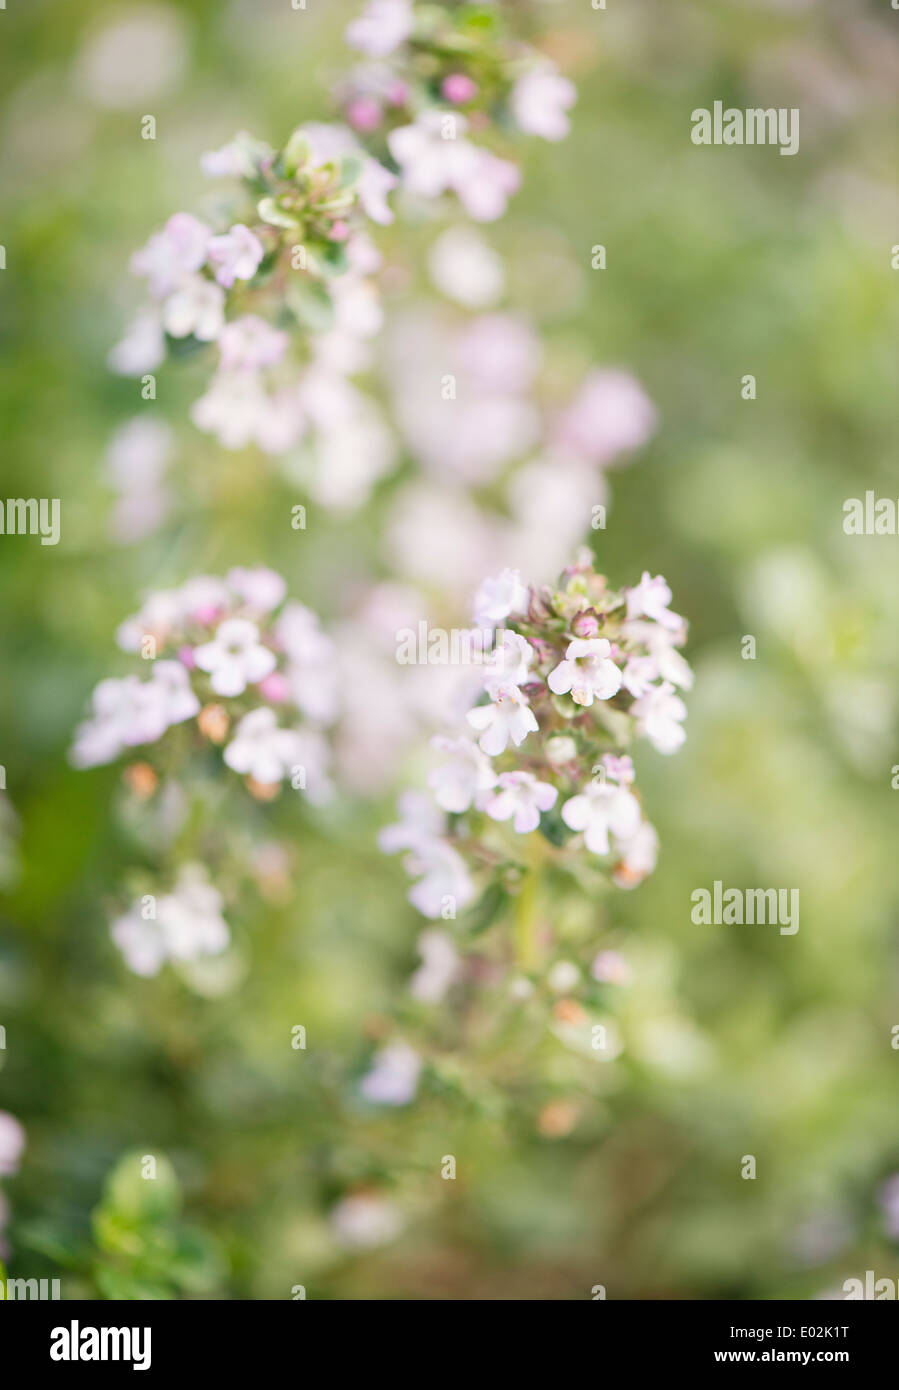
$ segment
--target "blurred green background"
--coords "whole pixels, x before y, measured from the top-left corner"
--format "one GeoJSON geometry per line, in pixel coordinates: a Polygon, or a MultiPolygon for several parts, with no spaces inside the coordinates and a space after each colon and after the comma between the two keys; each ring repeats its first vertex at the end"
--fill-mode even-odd
{"type": "MultiPolygon", "coordinates": [[[[192,0],[176,5],[10,0],[0,19],[4,104],[0,134],[3,495],[62,499],[62,543],[3,537],[2,763],[22,838],[0,921],[0,1106],[22,1119],[29,1141],[20,1175],[8,1181],[10,1272],[64,1276],[64,1296],[288,1298],[297,1283],[313,1298],[587,1298],[602,1283],[611,1298],[816,1298],[869,1268],[899,1278],[877,1189],[899,1166],[899,1054],[890,1044],[899,1016],[897,813],[890,768],[899,761],[899,539],[843,535],[844,498],[899,495],[895,374],[899,224],[895,106],[899,18],[887,2],[609,0],[605,13],[576,0],[517,5],[522,25],[580,86],[571,138],[523,146],[524,185],[505,220],[485,232],[511,266],[512,304],[532,311],[558,360],[620,365],[638,375],[660,411],[651,446],[612,478],[611,522],[596,544],[599,566],[619,583],[662,572],[691,625],[688,744],[676,759],[640,753],[641,792],[663,844],[658,870],[640,889],[596,906],[591,930],[630,961],[635,976],[619,1007],[625,1054],[601,1076],[550,1038],[517,1071],[505,1103],[470,1079],[431,1081],[411,1108],[373,1117],[348,1101],[344,1068],[362,1068],[378,1023],[414,966],[417,923],[401,869],[374,845],[393,800],[353,801],[297,825],[277,806],[272,824],[295,839],[293,894],[240,923],[247,971],[236,991],[199,999],[167,972],[151,982],[129,975],[108,938],[107,918],[130,848],[111,811],[120,770],[73,773],[64,755],[92,684],[117,669],[112,633],[146,590],[237,564],[267,563],[287,576],[292,594],[333,619],[352,580],[381,572],[390,485],[353,519],[318,518],[298,537],[287,521],[297,493],[251,453],[227,455],[185,423],[199,378],[170,364],[160,370],[158,408],[178,428],[177,480],[189,502],[157,535],[131,548],[110,542],[103,454],[114,428],[142,409],[137,383],[109,375],[104,359],[135,299],[127,257],[174,210],[198,205],[197,157],[243,128],[277,144],[303,119],[328,119],[330,82],[346,63],[341,34],[356,5],[312,0],[298,13],[283,0],[192,0]],[[801,152],[692,146],[690,111],[714,103],[801,108],[801,152]],[[693,925],[689,894],[713,881],[800,889],[800,931],[693,925]],[[353,1183],[381,1185],[404,1212],[405,1230],[394,1242],[351,1258],[335,1244],[327,1213],[353,1183]],[[149,94],[96,57],[103,32],[132,13],[149,14],[171,47],[149,94]],[[159,1153],[174,1165],[148,1212],[127,1163],[101,1195],[122,1155],[159,1153]],[[565,1136],[540,1133],[539,1107],[571,1097],[579,1118],[565,1136]],[[289,1048],[296,1022],[316,1040],[306,1053],[289,1048]],[[457,1182],[439,1180],[441,1155],[458,1158],[457,1182]],[[157,141],[140,140],[140,116],[156,115],[157,141]],[[607,270],[590,270],[593,244],[607,246],[607,270]],[[744,374],[757,377],[757,400],[740,399],[744,374]],[[757,1156],[757,1179],[740,1178],[745,1154],[757,1156]],[[562,294],[546,263],[569,267],[562,294]],[[756,637],[756,660],[741,659],[743,636],[756,637]]],[[[384,240],[415,267],[431,233],[394,227],[384,240]]]]}

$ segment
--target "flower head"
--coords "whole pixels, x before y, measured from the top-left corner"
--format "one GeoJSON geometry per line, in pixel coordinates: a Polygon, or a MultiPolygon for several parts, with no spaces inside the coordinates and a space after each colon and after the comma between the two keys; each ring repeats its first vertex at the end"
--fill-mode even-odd
{"type": "Polygon", "coordinates": [[[614,661],[610,659],[611,645],[608,639],[603,638],[573,639],[566,648],[565,659],[556,666],[547,678],[548,687],[556,694],[570,693],[575,703],[584,706],[591,706],[595,699],[608,700],[620,690],[622,681],[621,673],[614,661]]]}
{"type": "Polygon", "coordinates": [[[482,732],[478,741],[482,751],[492,757],[503,753],[510,741],[516,746],[520,745],[530,732],[536,732],[539,726],[524,694],[513,684],[496,684],[491,691],[491,703],[473,708],[467,715],[468,722],[475,729],[482,732]]]}
{"type": "Polygon", "coordinates": [[[565,802],[561,809],[562,819],[573,831],[583,832],[586,847],[597,855],[607,855],[610,849],[609,832],[624,841],[636,834],[641,816],[639,803],[631,792],[621,787],[605,783],[589,783],[583,792],[565,802]]]}
{"type": "Polygon", "coordinates": [[[215,277],[219,285],[227,289],[232,287],[236,279],[249,280],[253,278],[264,256],[264,248],[258,237],[245,224],[239,223],[231,227],[229,233],[211,238],[208,248],[208,260],[214,268],[215,277]]]}
{"type": "Polygon", "coordinates": [[[577,95],[574,85],[551,67],[535,69],[519,78],[511,92],[510,105],[513,116],[520,129],[551,141],[560,141],[568,135],[571,126],[566,112],[574,105],[577,95]]]}
{"type": "Polygon", "coordinates": [[[227,696],[239,696],[249,684],[259,682],[274,669],[276,662],[274,653],[260,643],[259,630],[255,623],[241,617],[225,620],[218,628],[213,640],[194,649],[193,658],[198,668],[210,674],[212,688],[216,693],[227,696]]]}
{"type": "Polygon", "coordinates": [[[491,818],[498,821],[513,820],[514,831],[519,834],[529,833],[538,827],[541,813],[550,809],[557,802],[558,789],[549,783],[538,781],[533,774],[523,771],[502,773],[498,779],[498,790],[486,800],[486,811],[491,818]]]}

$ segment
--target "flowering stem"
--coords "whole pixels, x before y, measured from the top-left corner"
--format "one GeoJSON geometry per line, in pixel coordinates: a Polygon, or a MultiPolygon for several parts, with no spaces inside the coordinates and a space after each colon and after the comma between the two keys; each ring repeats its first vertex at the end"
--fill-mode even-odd
{"type": "Polygon", "coordinates": [[[539,869],[533,867],[524,874],[516,905],[515,923],[516,931],[516,955],[519,966],[526,971],[536,970],[538,953],[537,930],[537,914],[539,869]]]}
{"type": "Polygon", "coordinates": [[[539,835],[532,835],[528,847],[528,866],[524,873],[516,904],[515,921],[516,953],[518,965],[525,971],[537,970],[539,962],[539,946],[538,935],[541,869],[545,856],[544,844],[539,835]]]}

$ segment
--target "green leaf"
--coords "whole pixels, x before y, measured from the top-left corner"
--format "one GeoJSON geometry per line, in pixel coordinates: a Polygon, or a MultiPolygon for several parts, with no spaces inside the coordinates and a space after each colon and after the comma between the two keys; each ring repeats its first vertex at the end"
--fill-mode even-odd
{"type": "Polygon", "coordinates": [[[550,811],[542,814],[540,819],[539,828],[540,832],[548,842],[557,847],[563,847],[571,837],[571,832],[562,819],[558,810],[554,808],[550,811]]]}
{"type": "Polygon", "coordinates": [[[309,138],[301,128],[297,128],[291,135],[284,149],[281,160],[285,175],[292,178],[298,170],[303,169],[309,165],[312,159],[312,147],[309,138]]]}
{"type": "Polygon", "coordinates": [[[294,230],[301,225],[301,219],[294,213],[284,210],[276,199],[270,196],[261,199],[256,208],[261,219],[270,225],[294,230]]]}
{"type": "Polygon", "coordinates": [[[351,153],[342,156],[339,163],[339,177],[338,186],[343,189],[349,189],[355,187],[363,171],[364,165],[364,160],[362,156],[351,153]]]}

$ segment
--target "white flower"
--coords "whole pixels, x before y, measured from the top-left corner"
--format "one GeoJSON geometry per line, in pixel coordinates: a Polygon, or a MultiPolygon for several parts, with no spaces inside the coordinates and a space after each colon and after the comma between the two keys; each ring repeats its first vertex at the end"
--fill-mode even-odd
{"type": "Polygon", "coordinates": [[[265,567],[260,567],[252,569],[236,567],[227,572],[227,583],[244,601],[248,607],[260,614],[266,614],[278,607],[285,596],[287,588],[285,580],[276,572],[265,567]]]}
{"type": "Polygon", "coordinates": [[[681,722],[686,718],[687,712],[685,704],[674,692],[674,686],[665,680],[661,686],[653,688],[632,705],[631,712],[638,720],[638,732],[648,738],[657,751],[666,754],[674,753],[685,742],[686,734],[681,722]]]}
{"type": "Polygon", "coordinates": [[[649,821],[643,821],[633,836],[617,845],[617,849],[620,857],[613,870],[613,879],[617,886],[624,888],[633,888],[654,871],[658,856],[659,842],[657,833],[649,821]]]}
{"type": "Polygon", "coordinates": [[[276,659],[273,653],[260,643],[258,626],[245,619],[228,619],[220,624],[213,640],[194,649],[193,656],[197,667],[211,674],[211,686],[216,693],[226,696],[236,696],[242,694],[248,684],[259,682],[275,668],[276,659]]]}
{"type": "Polygon", "coordinates": [[[574,702],[583,706],[591,706],[595,698],[601,700],[609,699],[617,693],[622,683],[621,673],[616,664],[610,658],[611,645],[607,639],[601,638],[573,639],[568,645],[565,658],[548,676],[547,683],[552,691],[557,694],[571,693],[574,702]]]}
{"type": "Polygon", "coordinates": [[[446,816],[430,796],[420,792],[406,790],[399,799],[400,820],[395,824],[385,827],[379,832],[378,844],[383,853],[394,853],[402,849],[413,849],[439,839],[446,829],[446,816]]]}
{"type": "Polygon", "coordinates": [[[387,169],[375,158],[366,158],[363,162],[362,170],[357,186],[359,199],[366,216],[379,225],[387,225],[393,222],[394,214],[387,202],[387,196],[399,183],[397,176],[387,169]]]}
{"type": "Polygon", "coordinates": [[[622,685],[635,699],[640,698],[652,687],[653,682],[659,678],[660,674],[658,663],[652,655],[631,655],[627,659],[622,675],[622,685]]]}
{"type": "MultiPolygon", "coordinates": [[[[194,402],[190,412],[194,424],[204,432],[213,434],[226,449],[241,449],[254,440],[260,440],[266,429],[274,402],[267,395],[257,374],[249,371],[219,371],[212,379],[205,394],[194,402]]],[[[302,417],[298,404],[294,403],[291,428],[286,437],[291,441],[302,433],[302,417]]]]}
{"type": "Polygon", "coordinates": [[[683,618],[668,609],[673,594],[662,575],[651,578],[648,571],[644,571],[638,586],[626,589],[627,601],[627,616],[629,620],[645,616],[652,619],[666,628],[673,630],[680,630],[684,624],[683,618]]]}
{"type": "Polygon", "coordinates": [[[387,137],[390,152],[402,171],[404,183],[409,191],[421,197],[430,198],[438,197],[452,186],[457,161],[458,137],[467,127],[466,119],[459,115],[444,115],[435,109],[421,113],[415,123],[394,129],[387,137]]]}
{"type": "Polygon", "coordinates": [[[199,700],[191,687],[189,673],[179,661],[171,660],[161,660],[154,663],[152,675],[153,685],[159,689],[162,703],[162,714],[168,727],[183,722],[199,713],[201,707],[199,700]]]}
{"type": "MultiPolygon", "coordinates": [[[[206,625],[213,622],[226,610],[231,599],[226,585],[219,577],[199,575],[187,580],[180,589],[171,596],[175,602],[178,615],[182,618],[206,625]]],[[[166,595],[157,595],[158,599],[166,595]]]]}
{"type": "Polygon", "coordinates": [[[422,1063],[417,1053],[407,1043],[395,1042],[376,1052],[372,1069],[361,1081],[360,1090],[364,1098],[375,1103],[394,1105],[409,1104],[416,1094],[422,1063]]]}
{"type": "Polygon", "coordinates": [[[337,1242],[348,1250],[361,1250],[373,1248],[393,1240],[402,1232],[404,1224],[402,1217],[395,1206],[384,1198],[375,1194],[361,1193],[344,1197],[332,1210],[330,1219],[337,1242]]]}
{"type": "Polygon", "coordinates": [[[295,768],[302,766],[303,745],[298,731],[278,727],[276,713],[270,707],[261,707],[245,715],[236,726],[234,737],[224,750],[224,762],[239,774],[252,776],[257,783],[268,784],[279,782],[295,768]]]}
{"type": "Polygon", "coordinates": [[[635,775],[633,762],[630,756],[625,754],[620,756],[608,753],[603,755],[602,764],[608,777],[622,785],[629,786],[635,781],[635,775]]]}
{"type": "Polygon", "coordinates": [[[628,963],[618,952],[611,950],[606,950],[598,953],[591,964],[591,973],[594,979],[601,983],[624,985],[630,983],[632,976],[632,971],[628,963]]]}
{"type": "Polygon", "coordinates": [[[134,493],[142,496],[150,492],[160,481],[173,452],[174,436],[171,427],[162,421],[139,415],[128,421],[116,431],[109,443],[105,459],[107,475],[115,489],[122,493],[134,493]]]}
{"type": "Polygon", "coordinates": [[[318,617],[300,603],[289,602],[278,617],[274,630],[275,639],[288,657],[286,675],[293,700],[307,717],[323,724],[332,722],[339,710],[337,649],[332,638],[321,631],[318,617]]]}
{"type": "MultiPolygon", "coordinates": [[[[682,618],[680,629],[676,630],[661,626],[656,622],[637,620],[628,621],[623,624],[622,635],[629,640],[639,642],[645,646],[656,669],[656,675],[686,690],[692,688],[694,676],[688,663],[676,648],[686,640],[687,624],[682,618]]],[[[650,668],[641,666],[637,669],[644,674],[650,668]]],[[[646,692],[633,689],[632,693],[637,696],[646,692]]]]}
{"type": "Polygon", "coordinates": [[[522,771],[502,773],[498,780],[499,791],[493,794],[486,802],[486,812],[493,820],[502,821],[514,818],[513,822],[514,830],[520,834],[529,833],[539,827],[540,813],[548,810],[555,804],[558,794],[557,789],[549,783],[538,781],[533,774],[522,771]]]}
{"type": "Polygon", "coordinates": [[[476,310],[493,307],[504,294],[506,279],[505,265],[501,257],[479,234],[469,227],[460,224],[447,230],[435,241],[428,255],[428,268],[432,282],[445,296],[467,308],[476,310]]]}
{"type": "Polygon", "coordinates": [[[562,819],[572,830],[583,831],[586,848],[599,855],[609,854],[609,831],[619,839],[626,840],[636,834],[640,821],[640,806],[633,794],[624,788],[610,783],[595,782],[587,785],[583,792],[567,801],[561,808],[562,819]]]}
{"type": "Polygon", "coordinates": [[[160,897],[153,907],[152,915],[147,916],[144,902],[134,904],[128,913],[114,919],[110,928],[112,937],[133,972],[144,977],[156,976],[166,961],[191,961],[204,956],[219,954],[227,948],[230,938],[228,926],[221,914],[223,901],[221,895],[208,881],[205,869],[193,863],[182,868],[172,893],[160,897]]]}
{"type": "Polygon", "coordinates": [[[183,617],[181,595],[178,590],[165,590],[149,595],[140,612],[126,619],[118,628],[116,634],[117,645],[125,652],[139,653],[145,636],[154,636],[159,646],[165,645],[183,617]]]}
{"type": "Polygon", "coordinates": [[[0,1176],[8,1177],[16,1173],[26,1144],[25,1131],[17,1119],[7,1111],[0,1111],[0,1176]]]}
{"type": "Polygon", "coordinates": [[[179,874],[174,891],[170,894],[160,898],[157,904],[157,919],[161,925],[168,957],[172,960],[192,960],[205,955],[217,954],[225,950],[229,942],[229,930],[221,914],[223,903],[222,895],[209,882],[203,866],[191,864],[184,867],[179,874]]]}
{"type": "Polygon", "coordinates": [[[497,687],[492,692],[493,703],[476,707],[467,713],[467,718],[472,727],[482,732],[478,741],[482,750],[491,757],[504,752],[510,740],[518,747],[530,732],[537,732],[539,725],[522,692],[515,686],[497,687]]]}
{"type": "Polygon", "coordinates": [[[431,739],[431,746],[449,754],[449,760],[429,773],[428,784],[434,792],[438,805],[447,812],[462,813],[473,805],[480,806],[483,802],[483,794],[496,784],[496,776],[489,761],[473,741],[464,737],[454,739],[439,734],[431,739]]]}
{"type": "Polygon", "coordinates": [[[445,932],[430,927],[421,933],[417,944],[422,963],[411,977],[409,986],[411,995],[422,1003],[435,1004],[440,1002],[450,987],[459,976],[461,967],[460,958],[452,938],[445,932]]]}
{"type": "Polygon", "coordinates": [[[559,994],[565,994],[569,993],[578,986],[581,980],[581,973],[579,968],[574,962],[567,960],[560,960],[553,964],[547,975],[547,984],[552,991],[559,994]]]}
{"type": "Polygon", "coordinates": [[[570,123],[566,113],[575,103],[577,95],[574,85],[551,68],[539,68],[520,77],[513,88],[510,98],[510,105],[514,119],[522,131],[553,141],[558,141],[569,135],[570,123]]]}
{"type": "Polygon", "coordinates": [[[183,277],[199,270],[205,262],[212,232],[209,227],[188,213],[177,213],[170,218],[162,231],[152,236],[145,246],[131,257],[131,268],[134,274],[148,277],[150,291],[157,298],[164,298],[179,284],[183,277]]]}
{"type": "Polygon", "coordinates": [[[474,896],[474,888],[463,859],[451,845],[438,840],[420,841],[404,861],[404,867],[411,876],[420,876],[420,881],[412,887],[408,895],[410,902],[425,916],[431,919],[440,918],[446,909],[452,909],[452,914],[468,905],[474,896]]]}
{"type": "Polygon", "coordinates": [[[123,339],[111,349],[107,357],[107,363],[112,371],[125,376],[139,376],[155,370],[165,359],[166,347],[162,324],[158,309],[154,306],[139,313],[123,339]]]}
{"type": "Polygon", "coordinates": [[[233,286],[235,279],[250,280],[255,274],[264,256],[264,248],[258,237],[246,225],[238,223],[231,227],[228,233],[211,238],[208,248],[208,260],[215,268],[214,274],[219,285],[227,289],[233,286]]]}
{"type": "Polygon", "coordinates": [[[496,686],[509,685],[517,686],[527,682],[529,671],[534,655],[534,649],[527,639],[516,633],[503,630],[500,645],[495,649],[485,668],[485,686],[489,692],[496,686]]]}
{"type": "Polygon", "coordinates": [[[497,624],[510,615],[526,613],[529,600],[528,587],[522,582],[519,571],[506,568],[498,575],[484,580],[476,592],[473,605],[475,625],[485,627],[497,624]]]}
{"type": "Polygon", "coordinates": [[[502,217],[506,211],[508,198],[520,188],[521,174],[516,165],[495,155],[489,151],[462,141],[453,182],[453,186],[468,215],[478,222],[492,222],[502,217]]]}
{"type": "Polygon", "coordinates": [[[268,145],[255,139],[245,132],[240,132],[232,141],[216,150],[205,153],[201,156],[200,165],[204,175],[211,178],[231,177],[236,178],[248,178],[256,175],[258,163],[262,160],[271,157],[274,153],[268,145]]]}
{"type": "Polygon", "coordinates": [[[154,977],[168,959],[164,938],[158,920],[154,919],[146,920],[142,917],[140,905],[135,905],[129,912],[114,919],[110,926],[110,934],[132,972],[143,977],[154,977]]]}
{"type": "Polygon", "coordinates": [[[193,275],[184,278],[177,289],[163,303],[162,318],[164,328],[172,337],[181,338],[191,334],[200,341],[212,341],[216,339],[224,326],[224,293],[220,287],[200,275],[193,275]]]}
{"type": "Polygon", "coordinates": [[[334,787],[327,773],[330,756],[329,744],[319,731],[308,728],[302,728],[294,732],[294,761],[291,771],[293,777],[301,776],[302,780],[295,786],[295,790],[301,790],[311,804],[318,805],[328,801],[333,795],[334,787]]]}
{"type": "Polygon", "coordinates": [[[411,34],[414,28],[414,18],[412,0],[369,0],[364,13],[347,27],[345,38],[349,46],[360,50],[372,57],[384,57],[395,51],[411,34]]]}
{"type": "MultiPolygon", "coordinates": [[[[74,766],[82,769],[113,761],[125,748],[155,741],[163,734],[172,721],[168,716],[178,696],[173,694],[169,680],[141,682],[135,674],[122,679],[110,678],[100,682],[94,690],[92,698],[92,717],[78,727],[70,757],[74,766]]],[[[182,702],[186,694],[182,689],[182,702]]],[[[181,718],[191,717],[182,713],[181,718]]]]}
{"type": "Polygon", "coordinates": [[[656,423],[656,411],[640,384],[627,373],[612,369],[595,369],[589,373],[571,405],[562,413],[555,431],[555,440],[566,452],[602,467],[612,464],[620,455],[642,446],[653,433],[656,423]]]}
{"type": "Polygon", "coordinates": [[[260,316],[249,314],[232,321],[223,328],[219,336],[219,347],[223,370],[244,370],[264,368],[276,365],[280,362],[289,343],[289,336],[286,332],[275,329],[260,316]]]}
{"type": "Polygon", "coordinates": [[[469,215],[478,221],[491,221],[503,215],[508,197],[516,191],[520,183],[520,174],[516,166],[461,138],[469,124],[462,115],[431,109],[421,113],[413,124],[397,128],[388,135],[388,146],[402,173],[404,185],[409,192],[424,198],[434,198],[450,190],[455,191],[469,215]]]}

